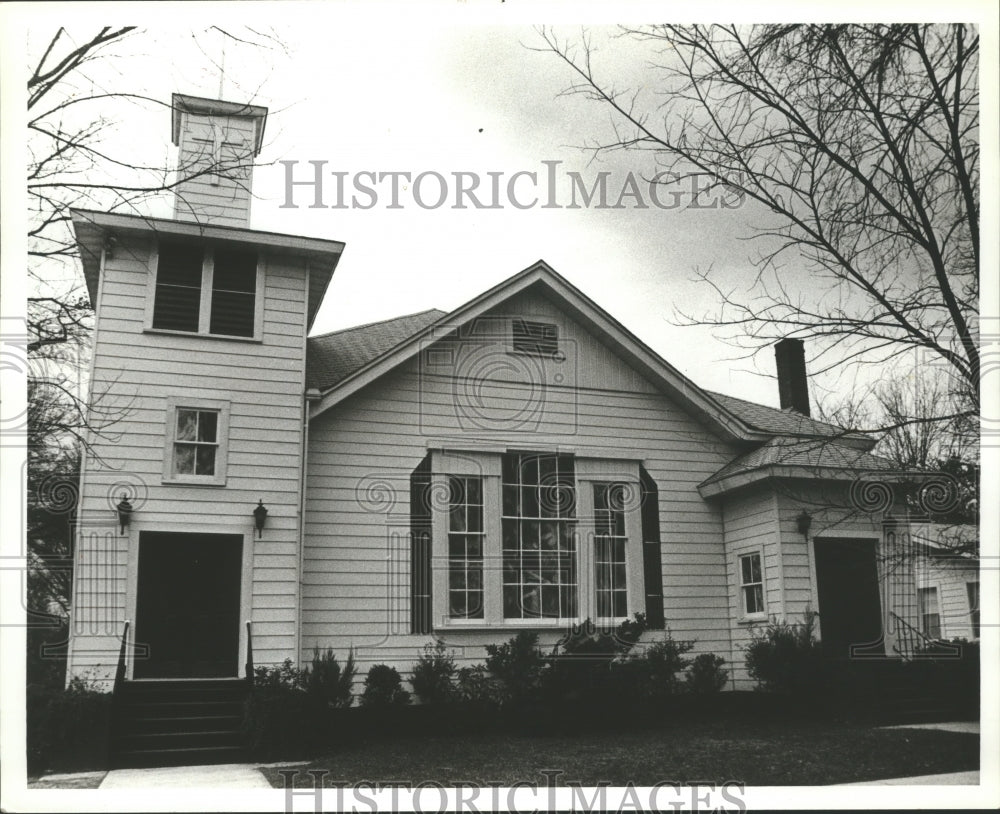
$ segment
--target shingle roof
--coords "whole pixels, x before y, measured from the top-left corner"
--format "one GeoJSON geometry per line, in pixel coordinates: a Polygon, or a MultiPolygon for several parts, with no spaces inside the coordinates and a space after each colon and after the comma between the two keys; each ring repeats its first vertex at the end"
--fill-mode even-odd
{"type": "Polygon", "coordinates": [[[431,309],[417,313],[341,330],[307,339],[307,356],[306,369],[307,387],[323,390],[331,387],[441,318],[446,313],[437,309],[431,309]]]}
{"type": "MultiPolygon", "coordinates": [[[[324,390],[333,386],[446,315],[443,310],[430,309],[421,312],[341,330],[307,339],[307,386],[324,390]]],[[[842,434],[843,430],[832,425],[815,420],[792,411],[781,410],[716,392],[705,391],[726,410],[754,429],[768,434],[830,438],[842,434]]]]}
{"type": "Polygon", "coordinates": [[[703,482],[702,487],[735,475],[774,466],[803,467],[814,469],[837,469],[855,472],[886,471],[893,468],[891,462],[855,448],[842,445],[828,438],[810,439],[779,437],[770,440],[758,448],[739,456],[703,482]]]}
{"type": "MultiPolygon", "coordinates": [[[[845,435],[844,430],[833,425],[819,421],[790,410],[781,410],[712,391],[705,392],[720,403],[724,408],[738,416],[746,423],[762,432],[785,435],[834,437],[845,435]]],[[[854,437],[865,437],[860,434],[848,433],[854,437]]]]}

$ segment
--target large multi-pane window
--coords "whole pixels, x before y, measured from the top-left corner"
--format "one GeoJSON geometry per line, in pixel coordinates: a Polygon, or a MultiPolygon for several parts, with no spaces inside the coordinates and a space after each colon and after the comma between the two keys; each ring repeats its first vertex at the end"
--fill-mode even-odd
{"type": "Polygon", "coordinates": [[[449,510],[448,533],[449,565],[449,616],[454,619],[482,619],[484,615],[483,592],[483,554],[484,540],[482,479],[477,477],[462,477],[450,476],[449,481],[449,510]]]}
{"type": "Polygon", "coordinates": [[[625,490],[629,487],[620,483],[594,484],[595,541],[594,554],[596,597],[596,615],[601,618],[627,616],[627,583],[626,552],[627,536],[625,526],[625,490]]]}
{"type": "Polygon", "coordinates": [[[502,466],[502,507],[503,615],[505,619],[544,618],[573,618],[577,615],[578,588],[575,531],[575,508],[576,502],[574,464],[571,456],[531,453],[503,455],[502,466]]]}

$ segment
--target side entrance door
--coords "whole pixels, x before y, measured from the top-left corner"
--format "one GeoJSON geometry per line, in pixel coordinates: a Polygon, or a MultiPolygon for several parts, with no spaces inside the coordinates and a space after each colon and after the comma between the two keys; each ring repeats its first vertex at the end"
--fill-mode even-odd
{"type": "Polygon", "coordinates": [[[824,655],[837,659],[872,657],[884,655],[881,606],[875,540],[867,539],[822,539],[815,541],[815,560],[817,579],[820,627],[824,655]]]}
{"type": "Polygon", "coordinates": [[[133,672],[134,678],[179,678],[234,677],[239,674],[238,662],[241,572],[243,537],[238,535],[141,532],[139,547],[136,623],[136,645],[148,644],[148,658],[136,658],[133,672]]]}

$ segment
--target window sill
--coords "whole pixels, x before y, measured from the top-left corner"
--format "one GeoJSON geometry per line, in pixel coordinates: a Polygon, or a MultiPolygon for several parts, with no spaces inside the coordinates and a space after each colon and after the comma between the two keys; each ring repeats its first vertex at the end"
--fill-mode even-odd
{"type": "Polygon", "coordinates": [[[150,328],[144,328],[143,333],[148,334],[206,339],[216,341],[225,341],[256,344],[262,344],[262,338],[256,337],[245,337],[206,333],[150,328]]]}
{"type": "Polygon", "coordinates": [[[160,480],[163,485],[189,486],[210,487],[226,487],[226,479],[207,479],[174,477],[165,477],[160,480]]]}
{"type": "Polygon", "coordinates": [[[459,631],[482,632],[533,630],[541,630],[564,631],[573,626],[580,626],[584,620],[574,619],[566,619],[564,620],[505,620],[493,623],[476,620],[453,620],[447,623],[435,625],[433,631],[442,633],[459,631]]]}
{"type": "Polygon", "coordinates": [[[759,613],[761,614],[744,615],[738,620],[738,624],[742,626],[749,626],[768,622],[768,617],[766,613],[759,613]]]}

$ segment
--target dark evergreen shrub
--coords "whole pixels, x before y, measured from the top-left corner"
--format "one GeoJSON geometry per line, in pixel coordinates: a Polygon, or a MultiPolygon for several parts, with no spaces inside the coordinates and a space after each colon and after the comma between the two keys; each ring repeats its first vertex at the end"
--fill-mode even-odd
{"type": "Polygon", "coordinates": [[[485,664],[487,670],[503,682],[506,694],[511,702],[518,703],[525,701],[535,696],[540,686],[542,673],[545,666],[545,661],[538,648],[538,634],[530,631],[522,631],[503,644],[497,645],[486,645],[487,656],[485,664]]]}
{"type": "Polygon", "coordinates": [[[410,704],[410,693],[402,688],[401,677],[396,669],[383,664],[377,664],[370,667],[364,683],[365,687],[360,700],[361,705],[366,707],[383,708],[410,704]]]}
{"type": "Polygon", "coordinates": [[[693,648],[695,642],[691,640],[675,640],[668,628],[664,638],[633,650],[617,669],[624,680],[621,690],[630,694],[633,699],[643,702],[661,700],[680,692],[684,688],[681,678],[692,661],[683,657],[693,648]]]}
{"type": "Polygon", "coordinates": [[[773,621],[761,630],[751,632],[751,642],[744,647],[747,669],[750,676],[757,681],[759,689],[786,694],[812,693],[821,690],[823,683],[822,650],[814,635],[814,614],[807,613],[800,625],[773,621]]]}
{"type": "Polygon", "coordinates": [[[26,729],[28,773],[34,775],[46,770],[98,770],[107,768],[111,707],[111,693],[98,690],[94,684],[76,676],[66,689],[32,685],[26,691],[26,729]]]}
{"type": "Polygon", "coordinates": [[[716,693],[724,689],[728,680],[728,671],[721,666],[725,663],[725,659],[715,654],[703,653],[696,656],[689,668],[686,679],[686,687],[691,692],[701,694],[716,693]]]}
{"type": "Polygon", "coordinates": [[[454,680],[456,669],[453,654],[446,649],[443,641],[437,639],[434,644],[426,644],[424,651],[413,668],[411,684],[415,693],[423,703],[443,704],[455,701],[457,695],[454,680]]]}
{"type": "Polygon", "coordinates": [[[337,708],[350,707],[353,701],[353,683],[357,672],[352,648],[349,652],[345,665],[341,666],[331,648],[322,653],[317,646],[314,651],[311,667],[306,670],[304,681],[307,691],[318,701],[337,708]]]}

